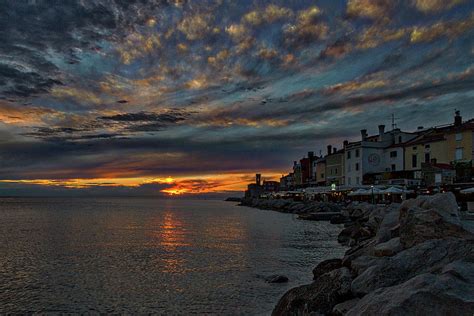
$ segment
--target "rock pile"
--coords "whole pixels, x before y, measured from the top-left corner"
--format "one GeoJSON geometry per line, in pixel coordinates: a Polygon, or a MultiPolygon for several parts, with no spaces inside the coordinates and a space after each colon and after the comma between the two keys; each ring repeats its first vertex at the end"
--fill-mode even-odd
{"type": "Polygon", "coordinates": [[[273,315],[450,315],[474,315],[474,234],[472,228],[460,219],[455,198],[450,192],[428,197],[423,196],[395,205],[380,207],[365,204],[347,207],[341,211],[342,215],[351,219],[339,236],[339,242],[350,247],[343,259],[333,259],[322,262],[313,271],[314,283],[292,289],[282,297],[273,311],[273,315]]]}

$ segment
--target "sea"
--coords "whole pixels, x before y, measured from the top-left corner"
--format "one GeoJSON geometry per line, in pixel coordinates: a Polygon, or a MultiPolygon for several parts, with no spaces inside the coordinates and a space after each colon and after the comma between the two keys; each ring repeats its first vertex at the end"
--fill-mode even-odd
{"type": "Polygon", "coordinates": [[[198,314],[235,315],[269,315],[281,296],[289,289],[312,281],[312,270],[321,260],[342,257],[344,250],[336,241],[341,227],[324,222],[314,222],[299,220],[293,215],[238,206],[234,203],[214,200],[200,200],[133,198],[0,198],[0,313],[85,314],[101,314],[106,313],[183,315],[198,314]],[[266,278],[276,273],[289,277],[289,283],[277,284],[267,283],[266,278]]]}

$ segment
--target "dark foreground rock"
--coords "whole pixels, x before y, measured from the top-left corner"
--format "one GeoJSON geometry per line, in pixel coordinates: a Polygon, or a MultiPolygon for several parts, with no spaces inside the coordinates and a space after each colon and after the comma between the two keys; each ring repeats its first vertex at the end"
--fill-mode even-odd
{"type": "Polygon", "coordinates": [[[312,313],[329,314],[336,304],[351,298],[351,294],[350,287],[352,280],[351,272],[347,268],[343,267],[332,271],[322,275],[310,285],[306,285],[292,289],[282,297],[273,311],[272,315],[302,315],[312,313]]]}
{"type": "Polygon", "coordinates": [[[350,247],[343,258],[324,261],[313,270],[315,281],[311,284],[295,288],[289,291],[282,297],[273,311],[275,315],[474,315],[474,236],[471,225],[467,225],[461,219],[454,196],[450,193],[428,196],[424,196],[409,200],[401,204],[382,207],[371,205],[352,205],[340,211],[342,215],[352,220],[339,235],[339,242],[350,247]]]}

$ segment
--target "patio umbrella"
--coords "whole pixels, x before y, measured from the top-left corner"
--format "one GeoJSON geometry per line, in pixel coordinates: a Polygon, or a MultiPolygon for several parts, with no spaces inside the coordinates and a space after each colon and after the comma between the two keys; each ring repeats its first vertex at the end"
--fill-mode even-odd
{"type": "Polygon", "coordinates": [[[461,194],[470,194],[474,193],[474,187],[472,188],[465,189],[460,191],[461,194]]]}
{"type": "Polygon", "coordinates": [[[384,194],[400,194],[404,193],[404,190],[394,187],[390,187],[384,190],[383,191],[384,194]]]}

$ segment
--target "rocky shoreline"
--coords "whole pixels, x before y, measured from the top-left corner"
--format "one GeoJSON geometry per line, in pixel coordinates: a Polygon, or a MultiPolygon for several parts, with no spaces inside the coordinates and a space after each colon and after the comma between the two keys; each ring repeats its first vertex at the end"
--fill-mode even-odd
{"type": "Polygon", "coordinates": [[[365,203],[344,205],[320,202],[295,202],[287,200],[243,200],[241,205],[289,213],[299,214],[299,218],[314,220],[328,220],[332,223],[344,223],[344,228],[337,239],[340,243],[349,247],[344,257],[327,260],[320,263],[313,270],[314,279],[312,283],[291,289],[280,299],[273,311],[273,315],[457,315],[474,315],[474,226],[472,222],[462,220],[453,194],[445,193],[432,196],[423,196],[396,204],[385,206],[378,206],[365,203]]]}

